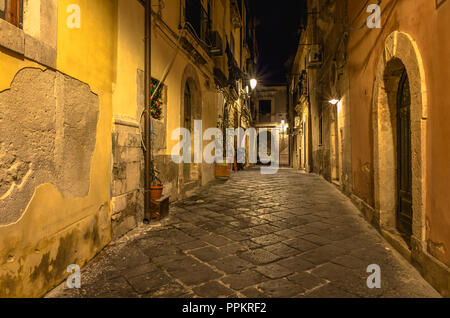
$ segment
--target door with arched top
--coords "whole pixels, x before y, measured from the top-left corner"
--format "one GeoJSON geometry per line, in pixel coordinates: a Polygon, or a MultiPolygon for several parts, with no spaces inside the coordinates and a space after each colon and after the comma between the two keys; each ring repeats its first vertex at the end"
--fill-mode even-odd
{"type": "MultiPolygon", "coordinates": [[[[192,127],[192,96],[191,87],[188,82],[185,83],[184,98],[184,128],[188,130],[191,134],[191,139],[192,137],[192,127]]],[[[191,180],[191,171],[192,157],[191,162],[187,163],[187,162],[184,163],[183,172],[185,182],[187,182],[191,180]]],[[[191,153],[191,158],[193,155],[191,153]]]]}
{"type": "Polygon", "coordinates": [[[412,162],[411,139],[411,103],[410,86],[406,69],[404,69],[399,85],[397,96],[397,175],[398,189],[397,220],[397,228],[409,246],[412,233],[412,218],[413,214],[412,207],[412,162]]]}

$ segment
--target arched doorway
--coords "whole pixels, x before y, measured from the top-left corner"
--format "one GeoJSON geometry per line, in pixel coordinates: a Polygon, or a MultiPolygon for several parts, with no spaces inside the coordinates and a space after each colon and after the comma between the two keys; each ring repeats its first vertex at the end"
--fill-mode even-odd
{"type": "MultiPolygon", "coordinates": [[[[184,95],[184,115],[183,113],[184,123],[183,128],[185,128],[189,130],[191,134],[191,139],[192,137],[193,132],[192,121],[192,95],[191,88],[188,81],[187,80],[185,84],[184,95]]],[[[191,154],[191,162],[189,163],[184,162],[183,169],[183,177],[185,182],[190,181],[192,178],[191,171],[191,167],[193,156],[193,154],[191,154]]],[[[192,150],[192,145],[191,148],[192,150]]]]}
{"type": "Polygon", "coordinates": [[[409,81],[406,69],[403,69],[397,93],[397,113],[396,115],[397,129],[397,210],[396,223],[397,229],[404,239],[407,244],[410,245],[412,230],[412,218],[413,214],[412,203],[412,161],[411,138],[411,118],[410,114],[411,108],[411,99],[409,81]]]}
{"type": "Polygon", "coordinates": [[[202,177],[202,163],[194,163],[194,122],[197,120],[202,120],[202,99],[200,82],[195,68],[189,64],[185,69],[181,83],[181,96],[180,123],[181,127],[188,129],[191,133],[191,163],[184,163],[181,168],[180,175],[182,179],[181,185],[184,191],[187,191],[201,185],[202,177]]]}
{"type": "Polygon", "coordinates": [[[192,96],[191,89],[188,81],[185,83],[184,102],[184,127],[192,132],[192,96]]]}
{"type": "Polygon", "coordinates": [[[426,141],[427,107],[427,96],[424,67],[417,45],[409,35],[399,32],[395,32],[387,37],[384,50],[376,69],[376,76],[374,86],[373,113],[375,210],[374,222],[378,223],[384,235],[406,256],[411,256],[410,250],[426,250],[425,238],[426,184],[426,141]]]}

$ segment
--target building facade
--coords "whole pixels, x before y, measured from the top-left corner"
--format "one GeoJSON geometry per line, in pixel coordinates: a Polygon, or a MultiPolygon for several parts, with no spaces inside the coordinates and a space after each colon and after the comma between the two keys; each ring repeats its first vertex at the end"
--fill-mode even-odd
{"type": "MultiPolygon", "coordinates": [[[[115,0],[0,0],[0,297],[40,297],[68,276],[67,268],[71,265],[83,266],[114,238],[119,237],[135,227],[144,218],[144,180],[145,172],[143,144],[145,137],[144,125],[146,56],[145,51],[145,1],[115,0]]],[[[165,1],[153,0],[152,4],[151,62],[151,78],[161,82],[161,115],[152,122],[152,150],[155,165],[160,169],[166,192],[174,202],[215,177],[212,165],[176,165],[170,160],[171,149],[181,137],[171,138],[172,131],[198,120],[203,120],[203,129],[217,127],[221,112],[233,107],[235,118],[245,111],[247,73],[251,72],[255,59],[254,27],[246,1],[165,1]]]]}
{"type": "Polygon", "coordinates": [[[301,39],[290,78],[290,109],[295,132],[291,141],[296,151],[290,152],[294,167],[319,174],[337,186],[352,199],[366,217],[405,258],[415,265],[424,277],[445,296],[449,296],[450,234],[449,200],[447,188],[449,169],[444,163],[449,161],[450,153],[447,141],[450,135],[445,123],[449,114],[446,108],[449,92],[444,86],[450,79],[449,68],[450,44],[444,39],[449,30],[450,4],[446,1],[383,1],[379,8],[365,8],[365,1],[337,1],[331,4],[327,1],[309,0],[308,5],[308,22],[301,39]],[[379,11],[380,19],[375,18],[379,11]]]}
{"type": "Polygon", "coordinates": [[[153,149],[155,164],[160,171],[165,188],[165,194],[176,200],[187,196],[198,187],[206,184],[215,178],[215,165],[206,163],[194,164],[175,164],[172,159],[172,149],[180,142],[180,136],[172,135],[180,127],[191,129],[193,139],[195,121],[202,120],[202,133],[209,128],[227,128],[250,127],[251,121],[247,86],[256,61],[256,44],[254,36],[254,24],[250,14],[249,1],[223,1],[187,0],[185,1],[166,1],[163,8],[160,1],[155,1],[154,26],[152,34],[152,77],[159,81],[164,81],[166,111],[162,121],[154,121],[154,142],[153,149]]]}
{"type": "Polygon", "coordinates": [[[288,130],[289,126],[288,121],[288,103],[287,86],[286,84],[274,83],[270,84],[266,83],[261,83],[257,88],[252,99],[253,103],[252,110],[252,118],[254,118],[254,126],[259,134],[262,128],[268,130],[267,144],[268,150],[267,154],[271,157],[271,148],[273,143],[272,139],[276,130],[279,136],[279,164],[285,166],[289,165],[289,141],[288,130]]]}

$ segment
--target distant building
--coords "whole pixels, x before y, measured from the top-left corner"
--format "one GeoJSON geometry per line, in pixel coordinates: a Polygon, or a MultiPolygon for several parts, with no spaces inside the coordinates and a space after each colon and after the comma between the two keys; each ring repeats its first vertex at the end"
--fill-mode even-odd
{"type": "Polygon", "coordinates": [[[253,107],[252,112],[254,120],[254,125],[258,132],[262,129],[267,129],[269,133],[268,140],[268,144],[269,152],[271,149],[270,135],[275,131],[278,131],[280,137],[279,148],[280,155],[279,162],[280,165],[289,165],[289,148],[288,101],[287,88],[286,84],[273,84],[261,83],[257,88],[253,98],[253,107]]]}

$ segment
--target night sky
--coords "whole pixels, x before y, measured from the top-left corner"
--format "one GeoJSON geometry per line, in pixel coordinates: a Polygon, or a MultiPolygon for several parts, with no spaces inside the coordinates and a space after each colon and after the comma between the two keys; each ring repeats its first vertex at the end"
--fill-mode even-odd
{"type": "Polygon", "coordinates": [[[304,21],[306,14],[306,6],[304,0],[279,0],[275,1],[261,0],[252,0],[252,10],[259,22],[256,32],[257,40],[259,48],[259,58],[257,72],[257,77],[260,82],[269,83],[286,83],[286,69],[285,64],[296,51],[299,43],[299,28],[302,18],[304,21]]]}

